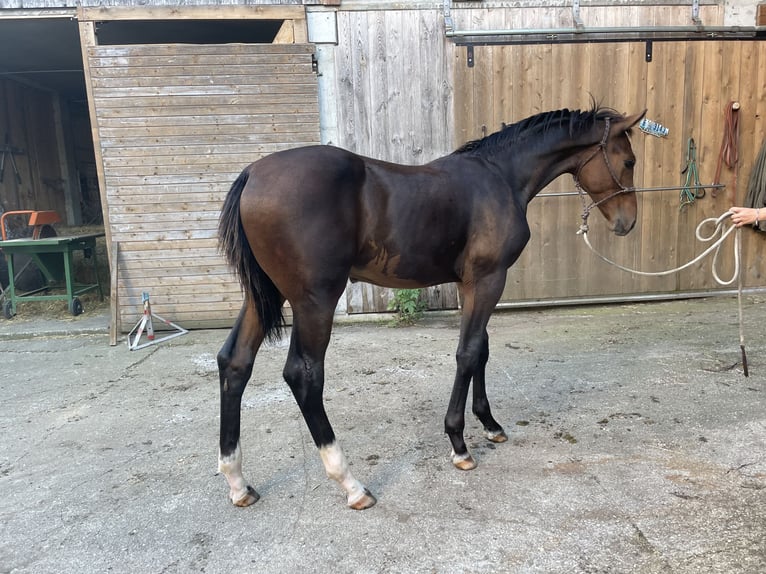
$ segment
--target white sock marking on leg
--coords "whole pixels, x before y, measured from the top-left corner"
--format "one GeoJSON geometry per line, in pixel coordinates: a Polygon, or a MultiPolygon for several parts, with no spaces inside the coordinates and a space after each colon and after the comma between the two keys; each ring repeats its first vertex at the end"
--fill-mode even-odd
{"type": "Polygon", "coordinates": [[[319,449],[321,458],[323,462],[328,477],[338,482],[348,495],[348,504],[351,505],[357,501],[365,495],[366,491],[365,487],[356,479],[353,476],[349,469],[348,464],[342,450],[336,441],[331,444],[319,449]]]}
{"type": "Polygon", "coordinates": [[[224,456],[219,452],[218,468],[219,472],[223,473],[230,487],[230,496],[233,502],[239,500],[247,494],[247,484],[242,473],[242,455],[239,441],[232,455],[224,456]]]}

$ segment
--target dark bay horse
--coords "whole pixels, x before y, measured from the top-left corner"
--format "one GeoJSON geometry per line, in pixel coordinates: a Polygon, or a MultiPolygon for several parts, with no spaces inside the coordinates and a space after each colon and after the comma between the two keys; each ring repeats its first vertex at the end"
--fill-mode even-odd
{"type": "Polygon", "coordinates": [[[239,275],[246,298],[235,325],[218,355],[221,399],[219,469],[228,481],[232,503],[246,507],[260,498],[243,477],[240,441],[240,411],[242,394],[252,373],[256,353],[265,338],[278,338],[283,326],[282,305],[287,299],[294,315],[289,350],[283,374],[302,413],[327,472],[345,490],[349,507],[364,510],[377,502],[374,497],[352,474],[323,407],[324,362],[337,302],[350,279],[393,288],[416,288],[456,281],[462,292],[463,306],[456,360],[457,370],[444,425],[453,449],[452,462],[458,469],[469,470],[476,466],[463,438],[465,408],[469,386],[473,380],[473,409],[490,441],[505,442],[508,436],[492,415],[485,388],[485,367],[489,354],[487,322],[503,291],[508,268],[516,261],[531,236],[526,216],[528,202],[545,186],[563,173],[572,173],[578,188],[592,199],[583,216],[597,206],[616,235],[626,235],[636,223],[637,204],[633,187],[634,156],[627,133],[645,114],[626,116],[595,106],[589,111],[560,110],[536,115],[466,145],[451,154],[421,166],[405,166],[363,157],[332,146],[310,146],[275,153],[247,166],[233,184],[225,200],[219,224],[220,248],[239,275]]]}

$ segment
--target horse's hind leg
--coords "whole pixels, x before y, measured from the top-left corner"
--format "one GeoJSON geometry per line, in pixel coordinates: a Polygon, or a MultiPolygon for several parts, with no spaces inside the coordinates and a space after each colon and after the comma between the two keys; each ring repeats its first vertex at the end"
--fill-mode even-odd
{"type": "Polygon", "coordinates": [[[290,348],[284,371],[284,377],[292,391],[314,441],[319,450],[328,477],[338,482],[346,493],[348,506],[358,510],[369,508],[376,503],[376,499],[351,473],[345,457],[337,441],[323,405],[324,367],[325,352],[329,342],[335,305],[333,301],[320,306],[293,304],[293,326],[290,348]]]}
{"type": "Polygon", "coordinates": [[[219,369],[221,401],[220,406],[220,436],[218,469],[225,476],[230,488],[230,499],[237,506],[248,506],[259,500],[259,495],[245,480],[242,473],[242,457],[240,445],[240,422],[241,398],[251,375],[255,356],[264,338],[264,334],[254,307],[246,301],[233,328],[217,357],[219,369]]]}

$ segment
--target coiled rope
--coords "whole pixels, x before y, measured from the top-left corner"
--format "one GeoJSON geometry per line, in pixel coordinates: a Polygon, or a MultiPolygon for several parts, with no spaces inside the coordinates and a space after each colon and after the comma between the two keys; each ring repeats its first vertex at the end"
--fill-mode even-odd
{"type": "Polygon", "coordinates": [[[646,272],[626,267],[608,258],[596,250],[589,241],[587,225],[583,225],[578,232],[583,238],[585,243],[592,252],[603,261],[624,271],[641,276],[664,276],[679,272],[697,263],[713,252],[712,273],[717,283],[724,286],[730,285],[737,280],[740,347],[745,378],[749,376],[748,366],[744,340],[742,293],[743,286],[740,261],[741,253],[741,229],[734,226],[725,226],[726,220],[731,217],[732,213],[727,211],[717,218],[713,217],[702,220],[695,230],[695,235],[698,241],[703,242],[715,241],[692,260],[676,268],[655,272],[646,272]],[[731,280],[722,280],[718,272],[718,258],[723,242],[736,230],[734,249],[734,270],[731,280]],[[714,223],[713,231],[708,235],[703,235],[702,231],[704,227],[714,223]]]}

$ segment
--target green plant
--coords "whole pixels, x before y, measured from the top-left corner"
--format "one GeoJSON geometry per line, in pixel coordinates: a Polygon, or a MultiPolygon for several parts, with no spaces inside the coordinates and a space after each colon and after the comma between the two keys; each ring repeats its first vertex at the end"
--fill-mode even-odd
{"type": "Polygon", "coordinates": [[[388,309],[396,312],[396,316],[394,320],[394,325],[399,326],[407,326],[412,325],[421,317],[428,306],[422,296],[422,289],[395,289],[393,297],[388,304],[388,309]]]}

